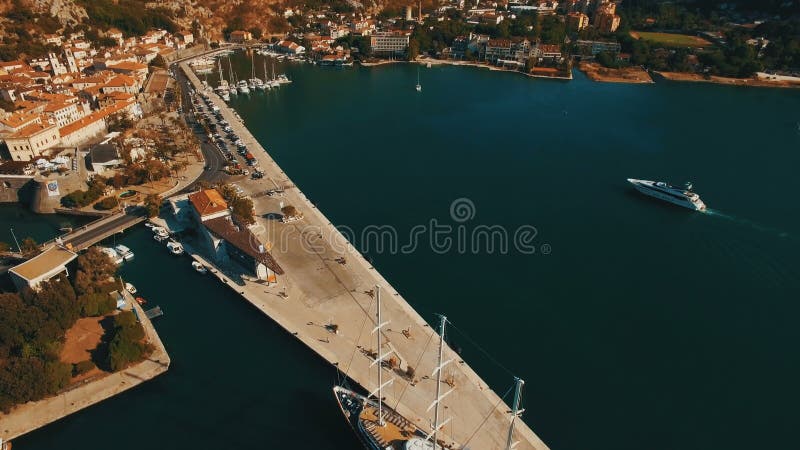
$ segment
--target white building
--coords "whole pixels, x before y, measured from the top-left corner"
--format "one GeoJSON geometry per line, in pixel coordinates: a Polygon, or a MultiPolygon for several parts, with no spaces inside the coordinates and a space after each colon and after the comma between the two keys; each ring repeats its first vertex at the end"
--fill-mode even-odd
{"type": "Polygon", "coordinates": [[[66,265],[78,257],[75,253],[60,246],[53,246],[31,259],[10,269],[9,272],[14,283],[18,290],[22,290],[26,288],[37,289],[41,283],[47,281],[56,276],[62,273],[69,274],[66,265]]]}
{"type": "Polygon", "coordinates": [[[383,54],[400,54],[405,52],[408,47],[410,36],[410,32],[400,31],[393,31],[391,32],[381,32],[373,33],[370,37],[370,45],[372,53],[383,54]]]}

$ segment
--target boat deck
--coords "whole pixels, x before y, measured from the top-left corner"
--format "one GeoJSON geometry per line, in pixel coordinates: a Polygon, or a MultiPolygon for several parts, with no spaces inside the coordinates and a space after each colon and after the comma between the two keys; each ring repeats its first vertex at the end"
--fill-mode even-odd
{"type": "Polygon", "coordinates": [[[404,442],[417,434],[417,430],[409,421],[398,415],[384,409],[384,426],[378,425],[378,415],[377,408],[371,405],[366,405],[362,410],[359,418],[365,429],[378,441],[382,448],[390,447],[397,450],[402,450],[404,442]]]}

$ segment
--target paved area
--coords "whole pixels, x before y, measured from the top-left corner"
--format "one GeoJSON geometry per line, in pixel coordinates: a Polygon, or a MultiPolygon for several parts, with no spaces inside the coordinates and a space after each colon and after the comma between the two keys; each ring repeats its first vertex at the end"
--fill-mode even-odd
{"type": "MultiPolygon", "coordinates": [[[[342,245],[348,242],[321,212],[300,192],[219,97],[208,92],[226,120],[259,161],[258,167],[266,175],[260,180],[242,179],[236,183],[253,198],[258,218],[253,230],[261,240],[273,243],[272,253],[287,273],[279,278],[278,284],[269,286],[251,281],[228,268],[213,268],[212,273],[292,334],[367,390],[372,392],[377,386],[377,366],[372,366],[369,353],[377,351],[377,339],[371,332],[375,324],[376,305],[373,293],[376,285],[382,287],[382,319],[391,321],[382,334],[382,349],[387,358],[395,358],[398,371],[384,366],[384,379],[394,378],[393,384],[383,390],[386,402],[423,430],[430,431],[433,414],[429,407],[434,399],[436,386],[434,371],[438,358],[438,336],[383,277],[352,247],[342,245]],[[269,218],[280,213],[281,204],[294,206],[305,216],[302,220],[287,224],[269,218]],[[407,379],[401,374],[409,365],[415,369],[415,379],[407,379]],[[283,194],[263,195],[277,186],[285,189],[283,194]],[[329,332],[330,323],[339,326],[336,333],[329,332]]],[[[442,402],[442,420],[450,419],[439,435],[444,442],[457,448],[488,449],[505,449],[510,423],[510,408],[452,349],[444,348],[444,361],[453,360],[444,368],[442,392],[455,388],[442,402]]],[[[517,449],[547,449],[546,445],[521,421],[517,421],[516,435],[517,449]]],[[[199,80],[187,69],[189,79],[197,89],[202,89],[199,80]]],[[[508,379],[508,389],[514,380],[508,379]]],[[[511,403],[510,394],[505,401],[511,403]]]]}
{"type": "Polygon", "coordinates": [[[128,304],[135,308],[145,330],[146,339],[156,348],[149,358],[124,370],[92,379],[85,379],[81,385],[73,386],[55,396],[16,407],[8,415],[0,414],[0,436],[3,441],[10,440],[120,393],[167,371],[170,364],[170,358],[151,322],[146,319],[143,311],[130,295],[126,293],[128,304]]]}

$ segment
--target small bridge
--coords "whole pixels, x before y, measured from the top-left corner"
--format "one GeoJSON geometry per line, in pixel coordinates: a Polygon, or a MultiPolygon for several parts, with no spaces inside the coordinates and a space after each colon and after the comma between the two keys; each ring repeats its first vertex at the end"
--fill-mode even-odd
{"type": "Polygon", "coordinates": [[[80,251],[104,239],[146,220],[146,215],[143,208],[135,207],[123,212],[116,213],[90,223],[82,227],[77,228],[53,241],[69,247],[74,251],[80,251]]]}

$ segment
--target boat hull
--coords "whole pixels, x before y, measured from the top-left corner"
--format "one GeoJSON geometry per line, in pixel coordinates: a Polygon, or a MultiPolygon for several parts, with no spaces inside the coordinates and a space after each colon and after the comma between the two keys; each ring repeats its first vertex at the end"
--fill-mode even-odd
{"type": "Polygon", "coordinates": [[[628,179],[628,181],[640,192],[645,195],[696,211],[706,211],[706,206],[703,202],[699,200],[695,204],[687,199],[681,198],[650,188],[639,180],[628,179]]]}

